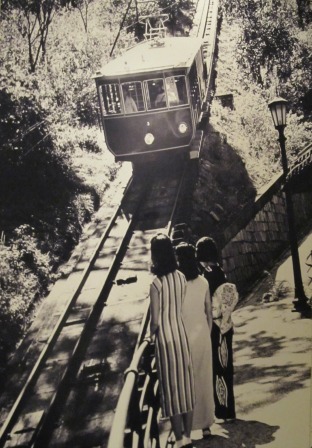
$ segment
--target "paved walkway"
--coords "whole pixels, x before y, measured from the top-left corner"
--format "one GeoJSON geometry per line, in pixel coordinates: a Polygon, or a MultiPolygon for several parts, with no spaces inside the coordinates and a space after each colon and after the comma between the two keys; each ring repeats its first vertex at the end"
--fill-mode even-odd
{"type": "MultiPolygon", "coordinates": [[[[254,448],[258,447],[291,448],[311,448],[310,432],[311,420],[311,320],[302,319],[298,313],[292,312],[293,289],[291,260],[288,254],[265,279],[261,281],[233,314],[235,324],[234,347],[235,379],[235,391],[237,414],[237,421],[233,423],[215,423],[212,427],[212,436],[207,440],[202,440],[200,431],[193,431],[192,436],[195,448],[254,448]],[[287,286],[288,292],[277,301],[266,302],[262,300],[263,294],[268,293],[272,285],[272,279],[275,279],[275,285],[287,286]]],[[[312,232],[300,245],[300,257],[302,265],[302,273],[307,295],[312,297],[312,283],[308,285],[312,271],[312,267],[309,272],[305,262],[312,249],[312,232]]],[[[162,439],[162,448],[166,445],[162,439]]]]}

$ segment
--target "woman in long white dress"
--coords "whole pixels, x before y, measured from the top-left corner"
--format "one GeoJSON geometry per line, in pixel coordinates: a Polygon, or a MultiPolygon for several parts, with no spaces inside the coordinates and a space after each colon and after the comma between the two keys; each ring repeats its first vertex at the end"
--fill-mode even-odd
{"type": "Polygon", "coordinates": [[[176,249],[179,269],[185,276],[187,281],[186,294],[183,304],[182,313],[190,348],[193,366],[195,387],[196,402],[193,413],[193,429],[203,429],[203,435],[206,436],[210,433],[210,427],[214,421],[214,400],[213,377],[212,352],[210,333],[212,326],[212,312],[211,301],[208,282],[203,276],[199,275],[194,247],[186,243],[181,243],[176,249]]]}

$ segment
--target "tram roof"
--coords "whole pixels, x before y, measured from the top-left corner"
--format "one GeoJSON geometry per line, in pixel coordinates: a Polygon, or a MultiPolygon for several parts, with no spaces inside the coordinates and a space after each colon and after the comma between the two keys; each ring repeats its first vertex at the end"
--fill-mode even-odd
{"type": "Polygon", "coordinates": [[[151,41],[144,41],[126,51],[120,56],[111,60],[106,64],[95,74],[94,78],[107,77],[116,77],[124,75],[131,75],[153,71],[166,70],[176,68],[186,68],[190,67],[202,43],[202,39],[191,37],[167,37],[160,40],[161,45],[151,45],[151,41]]]}

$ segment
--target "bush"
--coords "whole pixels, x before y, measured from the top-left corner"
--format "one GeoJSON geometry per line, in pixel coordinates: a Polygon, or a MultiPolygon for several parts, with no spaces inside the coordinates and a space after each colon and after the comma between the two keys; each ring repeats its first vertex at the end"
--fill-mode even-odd
{"type": "Polygon", "coordinates": [[[81,126],[70,127],[59,124],[60,125],[53,126],[52,129],[53,138],[58,150],[64,154],[73,154],[78,149],[84,150],[88,152],[97,154],[102,152],[102,148],[99,143],[98,136],[98,130],[93,127],[81,126]]]}
{"type": "MultiPolygon", "coordinates": [[[[233,94],[233,100],[234,110],[222,106],[217,96],[212,102],[210,123],[216,130],[226,135],[228,143],[232,146],[244,161],[249,175],[258,189],[271,180],[273,175],[282,170],[279,143],[277,142],[278,134],[274,128],[268,106],[273,90],[269,85],[269,89],[252,81],[241,65],[241,59],[237,49],[240,41],[242,21],[225,17],[222,24],[222,33],[219,39],[219,51],[220,57],[217,63],[217,94],[229,93],[233,94]]],[[[293,161],[298,153],[309,141],[311,133],[311,124],[305,116],[301,113],[291,100],[290,105],[291,109],[287,115],[287,126],[285,132],[287,139],[286,143],[289,163],[293,161]]],[[[287,95],[287,83],[280,86],[281,94],[287,95]]],[[[299,85],[293,85],[294,93],[299,85]]]]}
{"type": "Polygon", "coordinates": [[[39,296],[45,290],[48,283],[48,257],[42,255],[33,236],[25,229],[19,228],[16,242],[7,246],[0,244],[0,359],[4,361],[10,351],[14,350],[17,343],[23,334],[24,330],[28,323],[29,319],[29,310],[33,302],[34,298],[39,296]]]}

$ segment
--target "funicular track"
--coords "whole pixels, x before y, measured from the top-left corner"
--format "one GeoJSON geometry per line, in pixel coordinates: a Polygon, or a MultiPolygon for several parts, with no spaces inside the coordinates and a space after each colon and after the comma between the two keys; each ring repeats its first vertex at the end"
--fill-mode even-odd
{"type": "MultiPolygon", "coordinates": [[[[176,164],[175,169],[168,170],[167,176],[163,169],[159,169],[160,176],[155,168],[149,173],[145,170],[143,175],[137,174],[136,179],[128,186],[121,204],[110,221],[97,247],[82,274],[79,284],[59,318],[51,333],[43,343],[43,347],[15,401],[1,412],[5,417],[0,434],[0,447],[45,447],[53,432],[60,425],[61,411],[70,393],[71,387],[80,396],[82,388],[88,401],[88,384],[93,389],[103,385],[107,374],[111,375],[111,370],[119,370],[119,366],[111,368],[103,347],[108,339],[110,329],[114,330],[117,315],[123,314],[123,302],[131,302],[134,292],[121,290],[122,286],[136,282],[138,273],[149,276],[148,269],[148,246],[152,232],[170,226],[175,212],[183,175],[183,165],[176,164]],[[106,321],[103,331],[96,331],[99,320],[106,321]]],[[[137,320],[141,322],[146,306],[146,290],[143,291],[141,303],[135,305],[138,316],[137,320]]],[[[135,349],[129,337],[128,353],[135,349]]],[[[138,330],[130,334],[137,337],[138,330]]],[[[76,446],[74,442],[68,446],[76,446]]],[[[122,372],[125,365],[121,365],[122,372]]]]}
{"type": "MultiPolygon", "coordinates": [[[[132,225],[132,218],[125,218],[123,211],[123,205],[125,201],[135,209],[139,208],[143,193],[138,199],[137,187],[131,180],[127,188],[122,202],[115,212],[82,274],[78,285],[72,294],[65,308],[62,312],[50,334],[46,336],[46,340],[41,339],[43,346],[37,360],[30,370],[28,377],[17,398],[7,414],[0,431],[0,446],[18,446],[32,439],[34,433],[29,428],[36,427],[42,423],[43,412],[37,409],[26,416],[27,412],[27,401],[36,395],[40,398],[41,388],[37,386],[41,379],[52,366],[56,367],[54,374],[55,381],[44,401],[48,402],[57,399],[56,392],[58,387],[65,383],[72,370],[76,360],[79,356],[80,346],[86,338],[88,332],[100,309],[103,305],[107,297],[107,291],[129,239],[132,225]],[[96,274],[98,261],[104,256],[108,258],[107,266],[101,270],[102,282],[98,284],[97,289],[93,297],[87,301],[84,299],[85,294],[84,290],[88,288],[88,283],[93,282],[96,274]],[[67,348],[62,350],[65,362],[57,362],[55,355],[66,339],[67,348]],[[8,441],[8,435],[17,420],[17,437],[11,436],[8,441]],[[75,327],[75,333],[71,335],[69,329],[75,327]]],[[[47,408],[46,404],[42,406],[45,412],[47,408]]],[[[1,410],[2,417],[5,411],[1,410]]]]}
{"type": "MultiPolygon", "coordinates": [[[[175,441],[171,439],[171,432],[159,421],[161,413],[158,392],[158,383],[154,352],[154,345],[148,333],[150,313],[148,308],[142,322],[141,329],[134,354],[131,362],[124,375],[124,383],[118,403],[108,443],[108,448],[158,448],[162,446],[173,446],[175,441]]],[[[197,0],[192,35],[203,38],[203,46],[207,69],[207,89],[205,97],[207,104],[207,108],[202,118],[208,118],[211,94],[210,90],[213,82],[213,72],[217,35],[219,0],[197,0]]],[[[202,131],[197,131],[196,139],[200,139],[199,145],[202,146],[202,131]]],[[[173,227],[167,228],[169,235],[174,238],[173,227]]],[[[176,226],[179,233],[184,231],[183,226],[181,230],[176,226]]]]}
{"type": "Polygon", "coordinates": [[[205,101],[207,105],[206,109],[203,114],[203,119],[208,118],[209,112],[209,105],[211,98],[213,87],[213,71],[216,48],[218,22],[219,0],[198,0],[196,6],[196,10],[193,21],[193,26],[190,35],[202,38],[203,40],[203,52],[206,63],[207,71],[207,89],[205,95],[205,101]]]}
{"type": "MultiPolygon", "coordinates": [[[[121,204],[109,223],[76,288],[51,333],[40,341],[44,346],[14,400],[11,395],[0,415],[3,423],[0,433],[0,447],[30,447],[34,448],[55,447],[103,446],[110,433],[109,448],[120,448],[124,446],[159,446],[157,380],[152,344],[146,334],[149,318],[148,286],[152,277],[149,271],[149,240],[156,231],[171,233],[185,172],[179,164],[174,164],[174,168],[165,169],[156,167],[150,172],[143,172],[142,176],[136,174],[135,182],[128,186],[121,204]],[[126,376],[124,385],[124,373],[126,369],[126,376]]],[[[202,37],[207,50],[207,67],[211,69],[216,37],[218,0],[198,0],[196,13],[197,35],[202,37]]]]}

